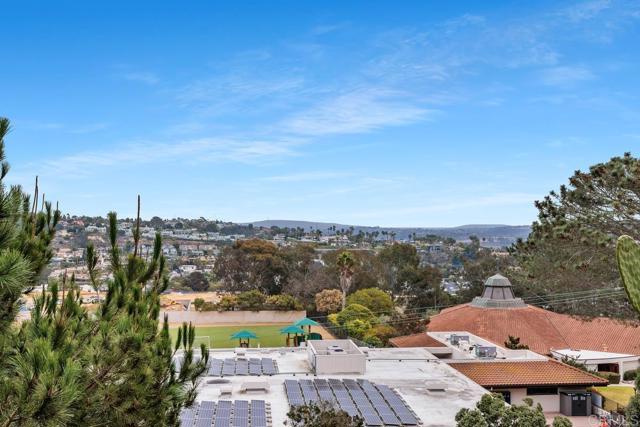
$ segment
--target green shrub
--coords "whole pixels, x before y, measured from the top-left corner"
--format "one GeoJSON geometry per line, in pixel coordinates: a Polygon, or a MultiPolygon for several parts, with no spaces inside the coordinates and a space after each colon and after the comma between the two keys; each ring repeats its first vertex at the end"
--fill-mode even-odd
{"type": "Polygon", "coordinates": [[[390,314],[393,312],[394,304],[390,295],[378,288],[365,288],[357,291],[347,297],[347,305],[355,304],[359,304],[367,308],[377,315],[390,314]]]}
{"type": "Polygon", "coordinates": [[[338,314],[336,313],[332,313],[334,314],[330,314],[327,316],[327,320],[333,325],[336,326],[340,326],[337,319],[338,314]]]}
{"type": "Polygon", "coordinates": [[[378,337],[374,335],[370,334],[370,332],[364,336],[363,341],[372,347],[383,347],[384,345],[383,341],[378,337]]]}
{"type": "Polygon", "coordinates": [[[629,371],[625,371],[623,375],[623,379],[626,381],[633,381],[636,379],[637,375],[637,370],[627,370],[629,371]]]}
{"type": "Polygon", "coordinates": [[[223,295],[220,300],[216,305],[218,310],[221,311],[233,311],[238,305],[238,300],[236,296],[234,295],[223,295]]]}
{"type": "Polygon", "coordinates": [[[245,310],[258,311],[263,309],[267,298],[265,294],[257,290],[250,290],[252,291],[241,292],[237,297],[238,306],[241,310],[245,310]]]}
{"type": "Polygon", "coordinates": [[[300,310],[302,309],[302,305],[297,299],[292,296],[288,294],[281,294],[279,295],[275,295],[269,296],[266,300],[266,305],[268,309],[281,311],[300,310]]]}
{"type": "Polygon", "coordinates": [[[193,301],[193,305],[196,310],[197,311],[201,311],[201,309],[205,302],[205,300],[201,298],[197,298],[193,301]]]}
{"type": "Polygon", "coordinates": [[[365,335],[371,329],[371,325],[368,321],[360,319],[355,319],[349,321],[344,324],[344,326],[350,336],[358,339],[362,339],[365,335]]]}
{"type": "Polygon", "coordinates": [[[619,384],[620,382],[620,374],[615,373],[611,372],[597,372],[597,375],[603,378],[608,380],[610,384],[619,384]]]}
{"type": "Polygon", "coordinates": [[[568,418],[560,416],[556,416],[553,421],[552,426],[553,427],[573,427],[572,423],[568,418]]]}
{"type": "MultiPolygon", "coordinates": [[[[373,326],[367,334],[376,338],[380,341],[381,345],[380,346],[388,344],[389,339],[393,337],[398,336],[398,331],[393,327],[388,325],[384,325],[380,324],[380,325],[373,326]]],[[[364,340],[368,342],[366,336],[364,340]]]]}
{"type": "Polygon", "coordinates": [[[359,304],[351,304],[344,309],[338,313],[336,319],[339,325],[344,325],[349,322],[357,319],[365,321],[371,323],[375,321],[375,317],[373,313],[367,308],[359,304]]]}

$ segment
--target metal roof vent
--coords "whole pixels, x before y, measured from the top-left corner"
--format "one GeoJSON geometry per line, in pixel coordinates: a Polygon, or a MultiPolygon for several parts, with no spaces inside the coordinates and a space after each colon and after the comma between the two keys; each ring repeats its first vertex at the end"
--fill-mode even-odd
{"type": "Polygon", "coordinates": [[[516,298],[513,292],[512,285],[508,278],[505,277],[500,274],[489,277],[485,282],[482,296],[474,298],[471,304],[473,306],[484,308],[517,308],[526,307],[526,305],[520,298],[516,298]]]}

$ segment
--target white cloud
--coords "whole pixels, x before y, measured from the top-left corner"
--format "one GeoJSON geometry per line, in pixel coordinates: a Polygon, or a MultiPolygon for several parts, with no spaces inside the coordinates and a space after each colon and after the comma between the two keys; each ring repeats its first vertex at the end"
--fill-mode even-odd
{"type": "Polygon", "coordinates": [[[160,78],[154,73],[150,72],[138,71],[140,72],[126,72],[120,75],[122,79],[135,82],[138,82],[149,85],[154,85],[160,82],[160,78]]]}
{"type": "Polygon", "coordinates": [[[611,7],[611,0],[594,0],[588,1],[582,3],[574,4],[562,10],[561,14],[565,16],[574,22],[578,22],[592,19],[611,7]]]}
{"type": "Polygon", "coordinates": [[[345,177],[352,175],[345,172],[319,171],[315,172],[308,172],[296,173],[284,175],[272,176],[261,178],[262,181],[277,182],[290,182],[309,181],[313,181],[333,179],[345,177]]]}
{"type": "Polygon", "coordinates": [[[436,111],[421,107],[410,101],[409,95],[396,91],[372,88],[365,88],[351,91],[322,101],[299,113],[293,115],[283,121],[282,129],[289,133],[307,136],[315,136],[339,134],[366,133],[383,127],[390,126],[404,125],[424,120],[432,117],[436,111]]]}
{"type": "Polygon", "coordinates": [[[177,163],[227,162],[252,163],[269,161],[297,155],[294,148],[302,142],[293,140],[227,139],[201,138],[169,143],[141,142],[122,145],[106,150],[87,151],[24,166],[27,176],[31,174],[60,176],[65,177],[78,177],[87,176],[95,173],[97,169],[110,167],[121,168],[129,168],[133,166],[164,162],[177,163]]]}
{"type": "Polygon", "coordinates": [[[531,204],[540,197],[540,194],[512,192],[505,192],[490,195],[464,198],[460,197],[455,201],[440,199],[442,200],[434,200],[429,203],[416,206],[408,206],[383,210],[378,210],[366,212],[361,212],[357,214],[357,218],[387,218],[396,216],[448,212],[458,212],[465,209],[482,208],[531,204]]]}
{"type": "Polygon", "coordinates": [[[558,66],[541,70],[540,77],[542,83],[549,86],[570,87],[582,82],[594,79],[595,75],[587,68],[582,66],[558,66]]]}

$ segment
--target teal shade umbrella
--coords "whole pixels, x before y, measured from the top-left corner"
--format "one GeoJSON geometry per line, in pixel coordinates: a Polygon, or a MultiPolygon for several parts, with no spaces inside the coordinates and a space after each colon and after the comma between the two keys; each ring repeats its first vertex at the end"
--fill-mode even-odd
{"type": "Polygon", "coordinates": [[[242,340],[246,338],[246,346],[249,347],[249,343],[251,338],[258,338],[256,334],[250,331],[246,330],[241,330],[232,335],[231,334],[231,339],[239,339],[239,343],[242,348],[243,344],[242,340]]]}
{"type": "Polygon", "coordinates": [[[309,333],[311,333],[311,326],[317,326],[320,324],[319,323],[309,318],[305,317],[306,318],[301,319],[294,323],[294,325],[302,328],[303,327],[307,326],[308,328],[309,333]]]}
{"type": "Polygon", "coordinates": [[[281,334],[304,334],[304,330],[301,327],[293,325],[290,325],[280,330],[281,334]]]}
{"type": "Polygon", "coordinates": [[[304,330],[300,327],[295,325],[291,325],[281,329],[280,332],[282,334],[286,334],[287,336],[286,343],[288,347],[290,343],[290,335],[293,334],[295,335],[294,341],[297,345],[297,337],[300,333],[300,335],[304,335],[304,330]]]}

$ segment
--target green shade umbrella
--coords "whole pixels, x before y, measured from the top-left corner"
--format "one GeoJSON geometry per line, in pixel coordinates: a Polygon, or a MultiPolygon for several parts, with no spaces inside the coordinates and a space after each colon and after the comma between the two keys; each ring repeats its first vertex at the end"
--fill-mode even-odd
{"type": "MultiPolygon", "coordinates": [[[[280,332],[282,334],[287,334],[287,338],[286,343],[288,347],[290,343],[290,334],[295,334],[296,338],[299,334],[304,335],[304,331],[301,327],[293,325],[291,325],[281,329],[280,332]]],[[[297,339],[298,338],[294,339],[294,343],[297,343],[297,339]]]]}
{"type": "Polygon", "coordinates": [[[305,317],[306,318],[301,319],[294,323],[295,326],[302,327],[307,326],[310,334],[311,332],[311,326],[317,326],[320,324],[319,323],[309,318],[305,317]]]}
{"type": "Polygon", "coordinates": [[[256,334],[250,331],[246,330],[241,330],[232,335],[231,334],[231,339],[239,339],[239,343],[241,347],[242,345],[242,340],[245,339],[247,340],[247,348],[249,345],[249,340],[252,338],[257,338],[256,334]]]}
{"type": "Polygon", "coordinates": [[[281,329],[280,332],[282,334],[304,334],[304,331],[300,326],[291,325],[281,329]]]}

